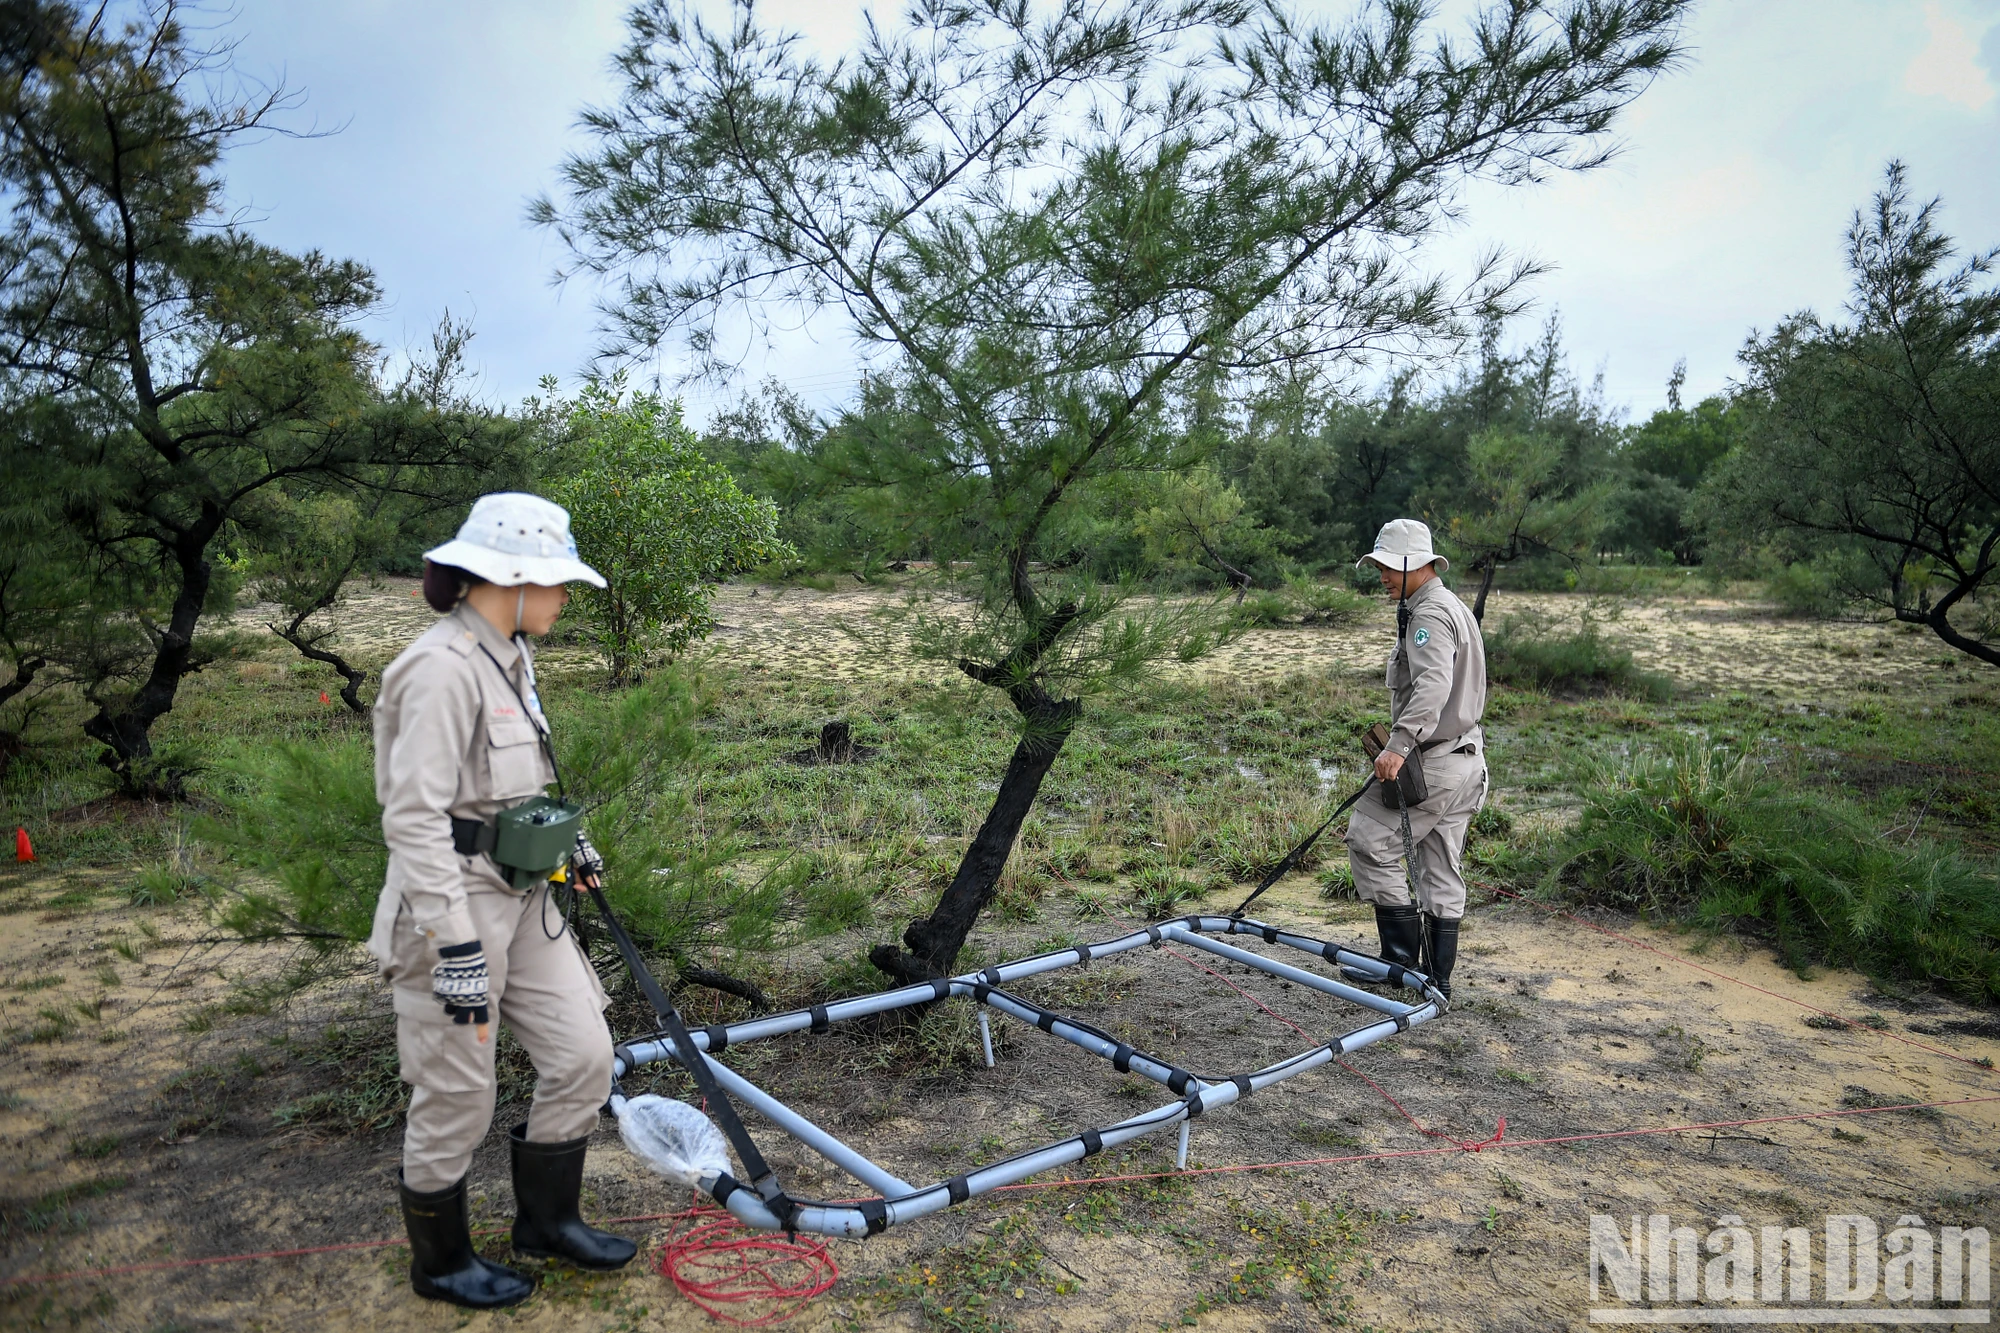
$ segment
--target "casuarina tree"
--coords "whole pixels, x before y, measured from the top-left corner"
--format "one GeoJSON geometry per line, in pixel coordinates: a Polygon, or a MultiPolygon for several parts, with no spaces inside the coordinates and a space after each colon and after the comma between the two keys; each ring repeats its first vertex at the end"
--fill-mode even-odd
{"type": "Polygon", "coordinates": [[[1788,537],[1831,563],[1848,595],[1876,602],[1902,621],[1927,627],[1950,647],[1988,664],[2000,666],[2000,619],[1974,623],[1970,601],[1991,585],[2000,566],[2000,288],[1991,277],[1998,250],[1958,259],[1953,242],[1938,228],[1937,201],[1913,208],[1902,166],[1893,162],[1870,208],[1855,215],[1846,238],[1853,285],[1848,324],[1831,323],[1807,311],[1747,345],[1746,438],[1711,474],[1705,489],[1717,527],[1745,539],[1788,537]]]}
{"type": "Polygon", "coordinates": [[[1420,244],[1457,214],[1466,181],[1518,183],[1603,160],[1615,114],[1675,59],[1682,0],[1518,1],[1481,10],[1458,40],[1439,34],[1420,2],[1389,0],[1333,26],[1244,0],[1005,0],[916,4],[899,27],[870,26],[856,54],[826,63],[740,6],[717,28],[674,0],[644,0],[632,11],[619,101],[584,117],[595,147],[566,164],[567,194],[537,210],[569,245],[574,270],[609,279],[607,353],[638,353],[677,338],[707,367],[724,361],[728,317],[763,324],[827,311],[847,325],[894,404],[841,422],[821,461],[968,578],[980,612],[973,626],[936,620],[914,640],[1008,697],[1023,728],[992,807],[935,909],[872,957],[897,978],[947,971],[994,888],[1025,814],[1094,688],[1165,652],[1198,653],[1205,639],[1166,608],[1145,615],[1074,576],[1091,507],[1127,473],[1184,471],[1204,461],[1186,421],[1196,384],[1247,395],[1270,376],[1451,336],[1508,305],[1523,269],[1496,259],[1454,284],[1420,266],[1420,244]]]}
{"type": "Polygon", "coordinates": [[[479,411],[441,411],[378,383],[379,355],[351,326],[379,297],[372,275],[359,264],[262,245],[224,214],[219,160],[229,143],[263,132],[287,102],[280,89],[229,96],[228,48],[192,45],[172,2],[153,5],[122,28],[103,9],[32,0],[7,7],[0,79],[0,174],[9,220],[0,240],[0,406],[7,414],[5,474],[18,489],[0,502],[46,504],[86,550],[97,586],[114,592],[113,617],[143,630],[151,651],[134,686],[101,691],[85,728],[128,784],[172,785],[149,771],[152,725],[172,708],[181,679],[205,660],[196,631],[225,588],[213,558],[257,495],[269,487],[390,488],[421,494],[459,487],[504,449],[506,433],[479,411]]]}

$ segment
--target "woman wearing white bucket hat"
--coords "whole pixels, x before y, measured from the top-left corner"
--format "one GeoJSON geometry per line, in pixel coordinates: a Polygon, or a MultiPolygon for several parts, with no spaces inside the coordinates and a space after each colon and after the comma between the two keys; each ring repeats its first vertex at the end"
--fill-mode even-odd
{"type": "MultiPolygon", "coordinates": [[[[549,631],[567,600],[566,582],[606,583],[579,558],[564,509],[533,494],[497,493],[477,500],[455,539],[427,553],[423,593],[442,618],[388,667],[375,708],[376,783],[390,859],[368,946],[392,985],[402,1078],[412,1086],[399,1187],[412,1251],[411,1282],[419,1295],[477,1309],[516,1304],[534,1291],[530,1278],[473,1252],[465,1182],[474,1150],[490,1127],[495,1095],[493,1013],[511,1028],[533,1061],[538,1079],[527,1121],[511,1130],[516,1251],[602,1270],[622,1267],[637,1251],[629,1240],[584,1225],[577,1210],[587,1141],[611,1089],[612,1043],[602,1012],[607,996],[548,894],[553,860],[544,846],[535,865],[503,864],[499,816],[536,801],[556,775],[535,683],[529,638],[549,631]]],[[[545,841],[567,860],[571,808],[543,800],[555,829],[545,841]]]]}
{"type": "Polygon", "coordinates": [[[1481,721],[1488,691],[1483,640],[1471,611],[1437,578],[1450,563],[1433,551],[1430,528],[1415,519],[1395,519],[1383,526],[1373,549],[1358,562],[1375,564],[1385,590],[1398,598],[1398,634],[1387,669],[1392,721],[1388,742],[1375,762],[1383,800],[1362,800],[1349,823],[1346,839],[1357,893],[1374,905],[1383,960],[1424,971],[1448,998],[1467,893],[1461,864],[1471,820],[1484,803],[1488,785],[1481,721]],[[1414,759],[1428,793],[1405,808],[1398,798],[1397,778],[1414,759]]]}

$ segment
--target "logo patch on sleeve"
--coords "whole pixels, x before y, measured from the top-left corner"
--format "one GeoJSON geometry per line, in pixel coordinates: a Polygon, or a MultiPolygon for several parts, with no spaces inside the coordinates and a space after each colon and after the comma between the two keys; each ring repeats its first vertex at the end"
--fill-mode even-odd
{"type": "Polygon", "coordinates": [[[1420,627],[1415,630],[1413,638],[1414,644],[1420,647],[1426,645],[1431,637],[1428,628],[1420,627]]]}

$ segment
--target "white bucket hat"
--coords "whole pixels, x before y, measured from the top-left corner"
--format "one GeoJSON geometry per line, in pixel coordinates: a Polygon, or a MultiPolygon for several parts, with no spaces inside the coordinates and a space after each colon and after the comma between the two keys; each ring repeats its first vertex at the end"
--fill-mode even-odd
{"type": "Polygon", "coordinates": [[[1411,519],[1394,519],[1384,525],[1376,538],[1375,549],[1356,562],[1357,569],[1362,563],[1372,561],[1386,569],[1397,571],[1413,570],[1434,563],[1439,574],[1449,569],[1449,560],[1433,552],[1431,530],[1422,522],[1411,519]]]}
{"type": "Polygon", "coordinates": [[[551,586],[579,580],[601,589],[607,585],[602,575],[580,560],[565,509],[550,501],[528,493],[502,492],[479,497],[454,539],[424,554],[429,562],[461,568],[496,585],[510,587],[531,584],[551,586]]]}

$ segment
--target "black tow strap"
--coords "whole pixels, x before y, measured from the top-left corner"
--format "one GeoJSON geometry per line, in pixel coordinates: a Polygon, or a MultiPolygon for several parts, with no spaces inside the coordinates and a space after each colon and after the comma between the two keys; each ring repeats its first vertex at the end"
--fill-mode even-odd
{"type": "MultiPolygon", "coordinates": [[[[787,1230],[792,1230],[797,1205],[787,1197],[713,1073],[678,1012],[645,963],[634,942],[612,912],[600,887],[587,887],[627,967],[673,1043],[676,1052],[708,1104],[708,1108],[738,1154],[756,1192],[771,1207],[787,1230]]],[[[717,1195],[718,1203],[730,1191],[724,1190],[717,1195]]]]}
{"type": "Polygon", "coordinates": [[[1268,874],[1250,895],[1230,913],[1230,919],[1240,919],[1252,903],[1267,890],[1292,871],[1298,862],[1334,822],[1356,804],[1377,780],[1372,774],[1355,792],[1343,801],[1323,823],[1288,853],[1268,874]]]}

